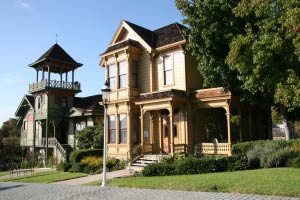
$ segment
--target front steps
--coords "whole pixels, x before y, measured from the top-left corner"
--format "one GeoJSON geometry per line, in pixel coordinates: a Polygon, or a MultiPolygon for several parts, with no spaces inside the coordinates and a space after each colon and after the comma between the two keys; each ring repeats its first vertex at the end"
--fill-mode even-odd
{"type": "Polygon", "coordinates": [[[159,154],[145,154],[147,155],[143,155],[136,160],[131,163],[130,166],[130,167],[139,168],[143,168],[148,165],[153,163],[157,163],[161,161],[160,160],[163,155],[159,154]]]}

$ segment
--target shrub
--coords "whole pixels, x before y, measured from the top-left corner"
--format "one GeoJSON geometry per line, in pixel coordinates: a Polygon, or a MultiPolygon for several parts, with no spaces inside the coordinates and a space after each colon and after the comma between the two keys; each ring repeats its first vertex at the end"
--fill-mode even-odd
{"type": "Polygon", "coordinates": [[[296,157],[292,159],[291,162],[291,166],[295,168],[300,168],[300,157],[296,157]]]}
{"type": "Polygon", "coordinates": [[[30,168],[30,162],[26,160],[22,162],[21,163],[21,167],[22,169],[26,169],[30,168]]]}
{"type": "Polygon", "coordinates": [[[124,169],[126,165],[126,162],[115,158],[108,158],[106,164],[107,169],[110,171],[124,169]]]}
{"type": "Polygon", "coordinates": [[[65,172],[70,171],[68,170],[72,167],[71,163],[60,163],[59,165],[58,163],[57,170],[57,171],[61,171],[65,172]]]}
{"type": "Polygon", "coordinates": [[[81,161],[84,157],[91,156],[101,156],[103,155],[103,151],[99,149],[82,149],[80,150],[76,150],[72,152],[71,153],[69,158],[70,162],[76,162],[74,163],[78,162],[77,163],[81,161]]]}
{"type": "Polygon", "coordinates": [[[83,158],[80,162],[84,167],[84,173],[90,173],[99,172],[102,167],[103,162],[102,158],[94,156],[90,156],[83,158]]]}
{"type": "Polygon", "coordinates": [[[72,163],[72,165],[70,169],[69,168],[69,172],[77,173],[80,172],[84,172],[84,165],[83,165],[80,163],[72,163]]]}
{"type": "Polygon", "coordinates": [[[175,165],[173,164],[161,163],[157,163],[159,164],[151,164],[145,167],[142,172],[141,171],[142,176],[165,176],[174,175],[175,173],[175,165]]]}
{"type": "Polygon", "coordinates": [[[239,143],[232,145],[232,154],[235,155],[243,155],[245,156],[249,150],[253,149],[255,145],[264,143],[265,141],[260,140],[258,141],[251,141],[239,143]]]}

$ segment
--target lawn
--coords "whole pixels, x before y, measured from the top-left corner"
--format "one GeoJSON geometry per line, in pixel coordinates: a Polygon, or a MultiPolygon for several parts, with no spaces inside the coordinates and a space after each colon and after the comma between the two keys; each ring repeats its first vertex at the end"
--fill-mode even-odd
{"type": "Polygon", "coordinates": [[[2,176],[9,175],[9,171],[0,171],[0,176],[2,176]]]}
{"type": "Polygon", "coordinates": [[[50,183],[65,180],[81,177],[86,176],[86,174],[80,173],[73,173],[54,171],[50,171],[52,172],[44,172],[38,173],[31,175],[26,176],[22,176],[14,178],[0,179],[0,182],[5,182],[9,181],[18,182],[37,183],[50,183]]]}
{"type": "MultiPolygon", "coordinates": [[[[272,195],[277,196],[287,196],[300,197],[300,169],[286,168],[274,168],[272,169],[266,169],[230,172],[216,173],[192,175],[173,176],[161,177],[143,177],[123,178],[110,180],[108,183],[109,186],[118,187],[131,187],[138,188],[161,189],[180,190],[195,191],[218,192],[242,193],[272,195]]],[[[99,181],[88,184],[91,185],[99,185],[99,181]]]]}

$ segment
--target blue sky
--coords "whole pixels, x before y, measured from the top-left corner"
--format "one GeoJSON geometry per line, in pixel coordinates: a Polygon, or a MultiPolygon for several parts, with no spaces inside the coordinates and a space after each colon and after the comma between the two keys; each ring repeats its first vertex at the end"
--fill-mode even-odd
{"type": "Polygon", "coordinates": [[[122,19],[135,23],[151,30],[156,29],[174,22],[181,22],[182,18],[180,12],[176,9],[175,0],[88,0],[86,1],[77,0],[1,0],[0,5],[0,60],[1,64],[0,69],[0,88],[1,92],[0,105],[0,125],[9,118],[13,116],[22,98],[28,91],[29,84],[34,82],[36,74],[34,70],[26,65],[35,61],[56,42],[56,33],[58,44],[64,48],[76,61],[85,64],[75,72],[75,80],[80,82],[82,86],[82,92],[76,96],[88,96],[100,93],[100,90],[104,82],[104,70],[98,66],[100,60],[99,54],[105,51],[105,50],[122,19]]]}

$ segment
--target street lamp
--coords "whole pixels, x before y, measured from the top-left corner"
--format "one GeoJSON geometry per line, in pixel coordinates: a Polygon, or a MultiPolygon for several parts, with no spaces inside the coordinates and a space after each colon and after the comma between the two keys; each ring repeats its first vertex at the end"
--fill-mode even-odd
{"type": "Polygon", "coordinates": [[[109,101],[110,94],[109,94],[111,90],[109,86],[107,80],[101,90],[102,92],[102,97],[104,109],[104,130],[103,153],[103,172],[102,185],[100,186],[105,187],[106,185],[106,157],[107,151],[106,153],[107,147],[106,137],[107,121],[107,108],[109,101]]]}

